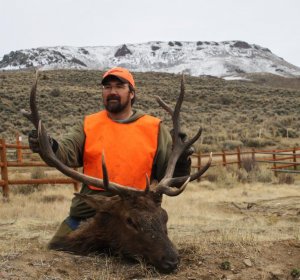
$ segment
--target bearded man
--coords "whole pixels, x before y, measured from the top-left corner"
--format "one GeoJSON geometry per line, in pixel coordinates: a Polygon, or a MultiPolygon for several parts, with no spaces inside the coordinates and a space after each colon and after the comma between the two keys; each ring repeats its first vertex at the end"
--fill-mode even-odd
{"type": "MultiPolygon", "coordinates": [[[[83,167],[84,174],[102,179],[103,177],[101,162],[102,154],[105,153],[105,159],[110,181],[118,184],[144,190],[146,186],[146,174],[150,176],[150,181],[163,179],[172,147],[172,139],[169,131],[158,118],[136,111],[133,107],[136,97],[135,81],[131,73],[126,68],[116,67],[107,71],[102,78],[102,97],[105,110],[87,116],[67,134],[61,140],[49,139],[57,158],[65,164],[71,167],[83,167]]],[[[51,243],[70,233],[78,227],[80,222],[95,215],[95,211],[81,199],[73,197],[69,215],[63,222],[48,246],[51,248],[51,243]]],[[[189,175],[191,167],[190,156],[194,149],[189,149],[178,160],[174,173],[174,177],[189,175]]],[[[109,196],[110,194],[100,188],[83,184],[80,193],[92,195],[104,195],[109,196]]],[[[29,136],[29,146],[35,153],[40,151],[36,130],[32,130],[29,136]]],[[[185,138],[185,134],[181,134],[181,138],[185,138]]]]}

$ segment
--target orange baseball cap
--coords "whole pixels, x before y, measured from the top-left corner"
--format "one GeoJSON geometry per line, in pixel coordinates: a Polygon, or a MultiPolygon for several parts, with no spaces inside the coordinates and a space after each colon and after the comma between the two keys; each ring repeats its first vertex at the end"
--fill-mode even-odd
{"type": "Polygon", "coordinates": [[[115,76],[119,78],[123,81],[124,80],[129,83],[135,88],[135,84],[134,79],[132,75],[127,69],[120,67],[115,67],[111,69],[104,73],[103,78],[101,83],[103,84],[108,76],[115,76]]]}

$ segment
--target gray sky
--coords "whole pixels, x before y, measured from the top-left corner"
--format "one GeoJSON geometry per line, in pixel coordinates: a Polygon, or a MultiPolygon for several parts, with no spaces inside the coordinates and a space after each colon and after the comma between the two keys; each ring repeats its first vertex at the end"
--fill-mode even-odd
{"type": "Polygon", "coordinates": [[[241,40],[267,47],[274,53],[291,63],[300,67],[300,0],[0,0],[1,15],[0,20],[0,57],[13,50],[39,47],[65,45],[72,46],[91,46],[118,45],[124,43],[140,43],[150,41],[168,41],[172,40],[185,41],[212,41],[241,40]]]}

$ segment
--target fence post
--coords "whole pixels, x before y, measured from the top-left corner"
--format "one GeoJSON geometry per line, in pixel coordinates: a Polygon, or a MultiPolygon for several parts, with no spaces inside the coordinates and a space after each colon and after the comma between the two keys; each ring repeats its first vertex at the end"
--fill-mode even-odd
{"type": "Polygon", "coordinates": [[[276,165],[277,167],[276,162],[276,153],[275,155],[276,151],[275,150],[271,151],[273,152],[272,157],[274,162],[273,163],[274,174],[277,178],[278,173],[276,171],[276,165]]]}
{"type": "Polygon", "coordinates": [[[74,191],[79,192],[80,188],[80,183],[79,182],[75,182],[73,183],[74,187],[74,191]]]}
{"type": "MultiPolygon", "coordinates": [[[[201,152],[199,151],[197,155],[197,165],[198,167],[197,168],[199,172],[201,168],[201,152]]],[[[198,179],[197,177],[197,182],[200,182],[201,180],[201,175],[198,179]]]]}
{"type": "Polygon", "coordinates": [[[8,200],[9,199],[9,195],[8,176],[7,160],[6,151],[6,146],[5,141],[4,139],[0,139],[0,144],[2,145],[0,155],[0,160],[2,164],[1,167],[1,176],[4,183],[2,186],[3,190],[3,196],[4,200],[8,200]]]}
{"type": "Polygon", "coordinates": [[[225,168],[226,164],[226,155],[225,150],[222,150],[222,157],[223,165],[225,168]]]}
{"type": "Polygon", "coordinates": [[[17,152],[17,162],[20,162],[18,163],[22,162],[22,153],[21,144],[22,138],[17,132],[16,136],[17,152]]]}
{"type": "Polygon", "coordinates": [[[252,154],[251,152],[252,156],[252,161],[255,161],[255,148],[252,148],[252,154]]]}
{"type": "Polygon", "coordinates": [[[240,170],[241,166],[241,158],[240,147],[237,147],[237,159],[238,167],[240,170]]]}
{"type": "MultiPolygon", "coordinates": [[[[296,157],[296,149],[294,146],[293,151],[293,162],[296,163],[297,162],[296,157]]],[[[294,170],[297,170],[297,166],[298,165],[294,164],[294,170]]]]}

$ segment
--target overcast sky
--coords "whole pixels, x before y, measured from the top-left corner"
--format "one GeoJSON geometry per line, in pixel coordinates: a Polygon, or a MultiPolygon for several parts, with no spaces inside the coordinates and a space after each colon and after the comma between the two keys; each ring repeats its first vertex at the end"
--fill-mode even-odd
{"type": "Polygon", "coordinates": [[[140,43],[150,41],[214,41],[241,40],[267,47],[275,54],[300,67],[300,0],[0,0],[0,57],[11,51],[20,49],[62,45],[75,46],[98,46],[109,45],[113,46],[125,43],[140,43]]]}

